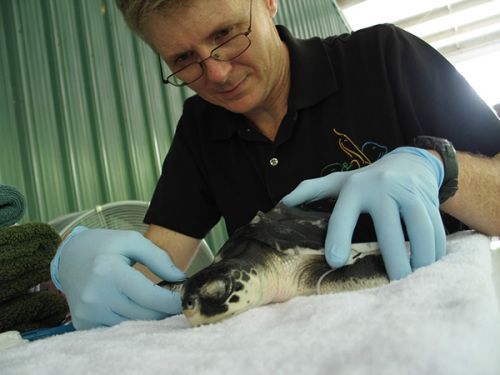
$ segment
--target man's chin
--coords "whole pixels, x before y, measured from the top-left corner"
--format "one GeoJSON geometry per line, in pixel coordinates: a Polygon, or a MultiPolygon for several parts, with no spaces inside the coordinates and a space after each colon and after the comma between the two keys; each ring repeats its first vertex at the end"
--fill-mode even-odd
{"type": "Polygon", "coordinates": [[[240,98],[230,100],[222,98],[204,98],[214,105],[222,107],[231,112],[240,114],[244,114],[249,112],[253,110],[256,106],[251,99],[250,95],[245,95],[240,98]]]}

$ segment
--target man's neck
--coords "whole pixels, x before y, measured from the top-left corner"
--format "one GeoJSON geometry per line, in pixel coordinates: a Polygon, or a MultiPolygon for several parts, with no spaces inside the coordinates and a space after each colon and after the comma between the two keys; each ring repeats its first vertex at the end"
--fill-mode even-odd
{"type": "Polygon", "coordinates": [[[288,50],[285,44],[282,43],[279,55],[280,57],[279,66],[283,67],[278,73],[274,82],[270,86],[270,90],[265,105],[245,115],[264,136],[273,141],[277,134],[281,123],[288,110],[288,98],[291,84],[290,69],[290,62],[288,50]]]}

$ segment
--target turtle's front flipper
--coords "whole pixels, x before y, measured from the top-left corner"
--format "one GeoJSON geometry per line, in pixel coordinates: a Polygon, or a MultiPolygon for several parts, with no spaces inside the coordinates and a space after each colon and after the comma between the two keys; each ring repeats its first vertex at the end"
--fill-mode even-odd
{"type": "Polygon", "coordinates": [[[375,244],[371,243],[353,245],[353,250],[350,258],[346,266],[336,269],[332,269],[326,262],[324,256],[310,257],[302,264],[298,273],[299,280],[298,284],[303,288],[299,293],[304,295],[315,294],[322,294],[333,293],[356,290],[374,287],[387,284],[389,280],[385,270],[383,260],[375,244]]]}

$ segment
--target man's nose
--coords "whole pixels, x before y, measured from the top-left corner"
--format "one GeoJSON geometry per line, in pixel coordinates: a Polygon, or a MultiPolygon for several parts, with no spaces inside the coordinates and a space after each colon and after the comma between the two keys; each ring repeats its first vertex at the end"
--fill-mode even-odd
{"type": "Polygon", "coordinates": [[[231,62],[217,60],[210,58],[204,61],[204,68],[206,76],[206,79],[212,82],[219,83],[225,83],[232,68],[231,62]]]}

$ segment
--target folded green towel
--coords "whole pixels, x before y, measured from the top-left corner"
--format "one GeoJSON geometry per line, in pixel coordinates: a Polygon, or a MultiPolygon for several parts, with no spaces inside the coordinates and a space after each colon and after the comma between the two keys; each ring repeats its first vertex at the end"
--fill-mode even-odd
{"type": "Polygon", "coordinates": [[[42,292],[30,293],[24,294],[6,302],[0,304],[0,332],[11,330],[16,330],[22,332],[40,328],[51,327],[60,325],[65,318],[69,310],[66,300],[62,295],[58,295],[51,292],[43,291],[42,292]]]}
{"type": "Polygon", "coordinates": [[[16,188],[12,186],[0,184],[0,228],[9,226],[19,221],[23,217],[25,209],[25,198],[21,192],[16,188]]]}
{"type": "Polygon", "coordinates": [[[24,224],[0,229],[0,303],[22,294],[30,288],[50,279],[50,262],[54,255],[61,240],[59,235],[54,228],[47,224],[43,223],[28,223],[24,224]]]}

